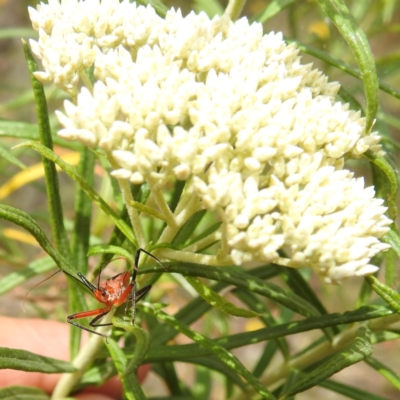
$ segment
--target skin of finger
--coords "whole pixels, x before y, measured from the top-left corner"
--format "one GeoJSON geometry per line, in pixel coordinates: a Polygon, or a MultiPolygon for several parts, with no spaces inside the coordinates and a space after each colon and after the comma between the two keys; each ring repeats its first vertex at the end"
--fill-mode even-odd
{"type": "MultiPolygon", "coordinates": [[[[59,322],[36,319],[19,319],[0,316],[0,346],[5,347],[21,349],[45,356],[65,360],[69,360],[69,327],[65,324],[59,322]]],[[[15,385],[23,385],[37,387],[44,390],[48,393],[52,392],[61,374],[46,374],[13,370],[7,369],[0,372],[0,388],[15,385]]],[[[115,377],[107,381],[101,388],[85,389],[108,395],[115,399],[119,399],[122,395],[121,382],[115,377]]],[[[138,380],[142,382],[151,366],[145,365],[138,370],[138,380]]],[[[89,399],[86,397],[80,397],[80,399],[89,399]]]]}

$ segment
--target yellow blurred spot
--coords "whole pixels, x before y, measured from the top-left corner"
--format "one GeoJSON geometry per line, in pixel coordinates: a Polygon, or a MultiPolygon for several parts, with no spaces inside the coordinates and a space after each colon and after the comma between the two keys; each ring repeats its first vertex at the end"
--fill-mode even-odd
{"type": "MultiPolygon", "coordinates": [[[[15,191],[27,184],[31,182],[39,179],[44,176],[44,169],[42,163],[38,163],[29,167],[13,176],[10,180],[3,184],[0,188],[0,199],[5,198],[15,191]]],[[[78,152],[70,152],[65,154],[61,157],[64,161],[72,165],[76,165],[79,163],[80,155],[78,152]]],[[[61,169],[56,165],[57,172],[61,169]]]]}
{"type": "Polygon", "coordinates": [[[308,30],[309,33],[317,35],[319,39],[323,40],[327,40],[328,39],[330,35],[330,31],[328,26],[325,22],[321,21],[316,21],[318,22],[314,22],[309,25],[308,30]]]}
{"type": "Polygon", "coordinates": [[[2,232],[3,235],[8,238],[11,239],[39,247],[39,246],[35,238],[31,235],[25,232],[12,228],[4,228],[2,232]]]}
{"type": "Polygon", "coordinates": [[[257,319],[251,319],[253,320],[248,320],[245,324],[245,331],[248,332],[260,329],[265,328],[265,324],[261,321],[257,319]]]}

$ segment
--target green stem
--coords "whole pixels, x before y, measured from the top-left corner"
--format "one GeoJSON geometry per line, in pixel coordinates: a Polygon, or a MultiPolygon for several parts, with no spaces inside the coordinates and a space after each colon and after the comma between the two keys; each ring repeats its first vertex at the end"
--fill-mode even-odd
{"type": "MultiPolygon", "coordinates": [[[[45,174],[45,179],[48,202],[51,228],[57,248],[64,257],[69,259],[70,253],[68,238],[65,229],[63,219],[63,213],[60,194],[58,177],[54,162],[42,156],[42,161],[45,174]]],[[[36,109],[38,124],[39,137],[41,144],[51,150],[53,150],[53,145],[45,93],[42,85],[33,75],[38,69],[35,61],[27,43],[23,40],[23,47],[30,75],[36,105],[36,109]]]]}
{"type": "Polygon", "coordinates": [[[189,202],[187,203],[185,208],[176,216],[176,220],[179,227],[180,227],[195,213],[203,208],[200,200],[196,195],[192,195],[189,202]]]}
{"type": "MultiPolygon", "coordinates": [[[[52,395],[51,400],[57,400],[65,398],[70,394],[74,387],[97,356],[104,343],[104,337],[93,334],[81,350],[72,363],[77,368],[78,372],[64,374],[62,375],[55,388],[52,395]]],[[[103,318],[105,319],[101,322],[105,324],[111,322],[115,311],[114,306],[109,313],[103,318]]],[[[106,334],[111,330],[111,326],[103,326],[98,328],[97,332],[106,334]]]]}
{"type": "Polygon", "coordinates": [[[171,211],[163,195],[160,187],[157,187],[157,185],[154,179],[148,176],[147,181],[151,188],[151,192],[153,197],[154,197],[156,203],[167,223],[167,224],[173,228],[177,228],[177,224],[174,215],[171,211]]]}
{"type": "Polygon", "coordinates": [[[180,250],[176,250],[165,248],[157,248],[157,256],[168,259],[184,262],[194,263],[198,264],[214,266],[229,266],[234,264],[230,256],[223,257],[212,255],[201,254],[197,254],[180,250]]]}
{"type": "Polygon", "coordinates": [[[141,364],[149,349],[150,345],[150,337],[148,332],[138,326],[125,322],[122,318],[115,317],[113,320],[113,325],[123,329],[134,334],[136,338],[136,343],[133,355],[126,367],[124,374],[126,376],[132,374],[136,374],[137,370],[141,364]]]}
{"type": "Polygon", "coordinates": [[[238,19],[239,18],[244,6],[246,2],[246,0],[229,0],[228,6],[227,7],[225,11],[225,15],[228,15],[234,21],[238,19]]]}
{"type": "Polygon", "coordinates": [[[187,205],[194,195],[194,191],[193,187],[192,180],[191,180],[186,183],[186,184],[177,204],[174,211],[174,215],[178,215],[179,214],[185,209],[187,205]]]}
{"type": "Polygon", "coordinates": [[[138,245],[140,248],[144,248],[146,245],[146,241],[144,231],[140,219],[139,214],[135,208],[131,205],[134,200],[131,190],[130,185],[128,181],[123,179],[118,179],[118,181],[123,197],[124,202],[129,216],[138,245]]]}
{"type": "Polygon", "coordinates": [[[199,199],[193,192],[193,186],[189,183],[187,188],[184,192],[179,200],[178,204],[174,213],[174,217],[176,224],[175,226],[168,225],[163,231],[157,243],[171,243],[173,239],[179,230],[188,219],[196,212],[202,208],[201,203],[199,199]]]}
{"type": "MultiPolygon", "coordinates": [[[[75,217],[73,234],[72,239],[72,258],[77,270],[86,276],[87,270],[87,254],[89,247],[90,228],[92,207],[92,202],[79,185],[77,185],[75,195],[75,217]]],[[[94,186],[94,171],[95,157],[93,152],[87,148],[83,148],[81,152],[81,157],[78,172],[86,181],[90,186],[94,186]]]]}
{"type": "Polygon", "coordinates": [[[220,231],[216,231],[198,241],[186,247],[184,247],[185,251],[189,252],[196,253],[200,250],[205,248],[216,242],[221,240],[221,233],[220,231]]]}

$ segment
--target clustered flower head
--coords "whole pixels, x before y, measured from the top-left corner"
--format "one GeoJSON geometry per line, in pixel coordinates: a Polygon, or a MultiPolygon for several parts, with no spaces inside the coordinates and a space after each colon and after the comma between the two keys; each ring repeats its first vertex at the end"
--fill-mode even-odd
{"type": "Polygon", "coordinates": [[[233,23],[228,16],[217,16],[210,20],[204,13],[182,16],[180,11],[170,10],[164,19],[158,16],[151,6],[143,7],[127,1],[110,0],[64,1],[49,0],[49,5],[41,3],[36,10],[30,9],[33,26],[39,33],[39,41],[31,41],[31,48],[43,64],[44,72],[37,72],[36,77],[44,82],[51,81],[75,97],[75,102],[65,101],[65,111],[56,113],[62,126],[59,135],[66,139],[79,141],[88,147],[102,148],[114,165],[113,176],[133,183],[152,182],[164,187],[173,179],[190,181],[204,208],[215,211],[223,222],[223,237],[233,260],[238,266],[247,260],[277,262],[281,249],[288,258],[287,265],[294,267],[311,266],[328,282],[335,282],[347,277],[370,274],[378,269],[369,263],[372,257],[389,246],[377,240],[386,233],[391,222],[384,214],[383,200],[374,198],[374,190],[343,167],[345,157],[358,157],[368,150],[379,151],[379,136],[375,133],[366,134],[364,117],[334,99],[340,84],[329,83],[327,77],[309,64],[302,64],[295,45],[286,45],[280,33],[263,34],[261,23],[250,24],[245,17],[233,23]],[[80,86],[80,76],[91,66],[94,71],[95,82],[93,89],[80,86]]]}

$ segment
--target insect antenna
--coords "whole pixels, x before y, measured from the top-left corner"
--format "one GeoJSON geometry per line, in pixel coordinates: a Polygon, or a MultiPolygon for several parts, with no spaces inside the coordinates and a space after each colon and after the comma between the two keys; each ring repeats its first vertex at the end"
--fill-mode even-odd
{"type": "Polygon", "coordinates": [[[27,293],[25,295],[23,299],[22,308],[25,313],[26,311],[25,306],[26,300],[30,292],[36,288],[38,286],[50,279],[58,273],[62,271],[62,270],[58,269],[60,270],[58,270],[49,276],[39,282],[29,289],[27,293]]]}

